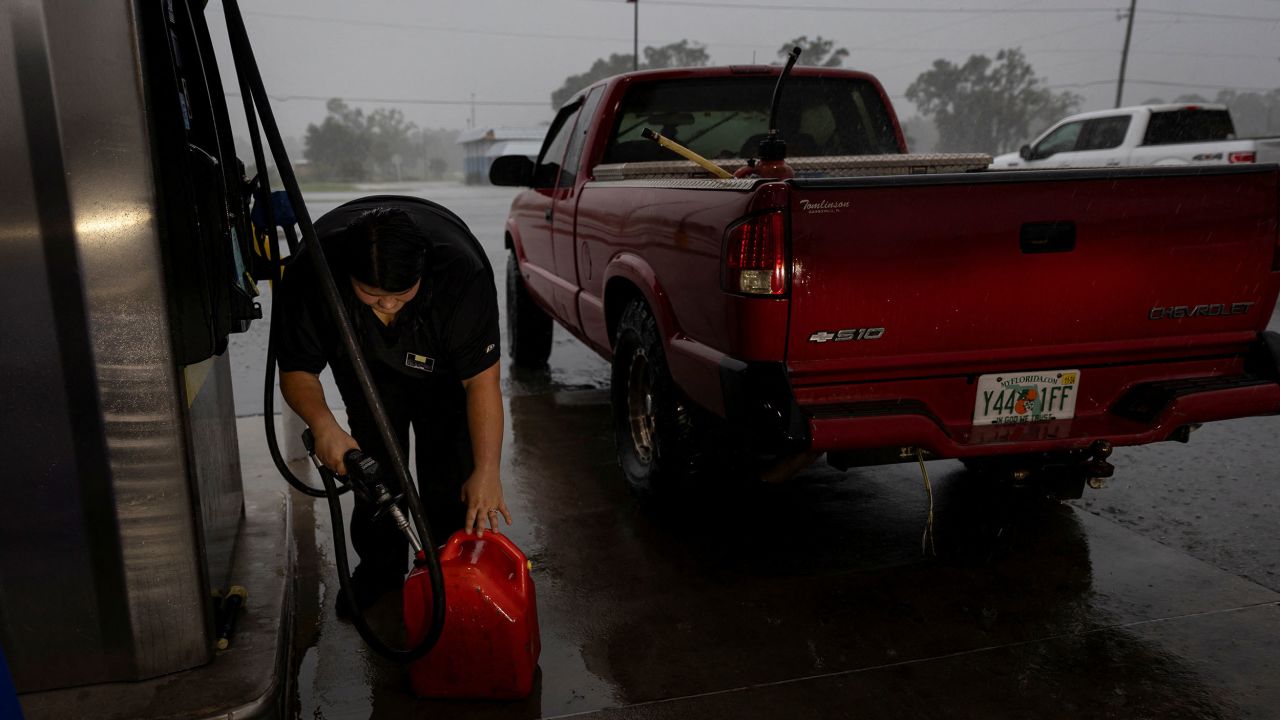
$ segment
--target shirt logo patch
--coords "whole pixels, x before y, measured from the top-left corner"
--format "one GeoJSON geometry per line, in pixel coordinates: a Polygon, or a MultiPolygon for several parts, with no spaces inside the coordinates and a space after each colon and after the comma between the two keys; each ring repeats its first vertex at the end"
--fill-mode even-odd
{"type": "Polygon", "coordinates": [[[497,344],[490,344],[485,348],[485,353],[487,353],[491,352],[495,349],[496,345],[497,344]]]}
{"type": "Polygon", "coordinates": [[[406,353],[405,366],[427,372],[434,372],[435,360],[427,356],[411,353],[406,353]]]}

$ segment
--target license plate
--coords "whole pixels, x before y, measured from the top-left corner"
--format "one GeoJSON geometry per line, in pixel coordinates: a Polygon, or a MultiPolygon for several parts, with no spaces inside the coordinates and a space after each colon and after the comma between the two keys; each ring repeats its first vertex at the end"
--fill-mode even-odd
{"type": "Polygon", "coordinates": [[[973,425],[997,425],[1039,422],[1074,418],[1080,378],[1079,370],[1056,370],[1031,372],[991,374],[979,376],[973,418],[973,425]]]}

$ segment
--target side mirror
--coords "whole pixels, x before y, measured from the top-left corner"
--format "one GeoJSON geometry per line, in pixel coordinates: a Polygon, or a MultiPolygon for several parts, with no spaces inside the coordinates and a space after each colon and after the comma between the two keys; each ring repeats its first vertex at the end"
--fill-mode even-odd
{"type": "Polygon", "coordinates": [[[1032,155],[1030,145],[1024,143],[1019,150],[1020,157],[1024,160],[1031,160],[1032,155]]]}
{"type": "Polygon", "coordinates": [[[530,187],[533,183],[535,165],[526,155],[510,155],[496,158],[490,167],[489,178],[492,185],[500,186],[530,187]]]}

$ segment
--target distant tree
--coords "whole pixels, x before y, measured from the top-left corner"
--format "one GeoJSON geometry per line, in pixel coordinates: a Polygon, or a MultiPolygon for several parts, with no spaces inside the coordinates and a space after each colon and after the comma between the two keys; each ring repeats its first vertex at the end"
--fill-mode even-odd
{"type": "Polygon", "coordinates": [[[1254,137],[1280,135],[1280,88],[1263,93],[1255,92],[1238,92],[1234,90],[1220,90],[1214,101],[1228,105],[1238,137],[1254,137]]]}
{"type": "Polygon", "coordinates": [[[907,146],[911,152],[918,153],[933,152],[938,141],[938,132],[933,122],[928,118],[916,115],[901,122],[907,146]]]}
{"type": "Polygon", "coordinates": [[[849,51],[843,47],[835,48],[835,41],[816,36],[813,40],[809,40],[807,36],[800,36],[784,44],[778,51],[778,56],[785,59],[794,47],[800,47],[802,52],[797,62],[798,65],[828,67],[841,67],[844,58],[849,56],[849,51]]]}
{"type": "Polygon", "coordinates": [[[424,129],[416,131],[413,138],[415,159],[411,165],[415,170],[417,176],[426,179],[442,179],[451,167],[460,167],[463,160],[463,151],[456,141],[459,134],[457,130],[435,129],[424,129]]]}
{"type": "Polygon", "coordinates": [[[397,177],[397,173],[393,165],[393,158],[400,157],[402,162],[417,155],[413,135],[417,129],[414,123],[406,121],[402,112],[398,109],[378,108],[368,115],[366,123],[366,133],[369,139],[369,158],[375,166],[375,174],[385,178],[397,177]]]}
{"type": "Polygon", "coordinates": [[[1037,131],[1077,109],[1082,99],[1078,95],[1068,92],[1056,93],[1044,86],[1019,48],[999,50],[994,61],[983,55],[973,55],[961,66],[942,59],[935,60],[931,69],[919,75],[906,91],[907,98],[915,102],[922,114],[933,119],[939,133],[938,150],[1001,152],[1015,148],[1037,131]]]}
{"type": "Polygon", "coordinates": [[[305,156],[314,168],[315,177],[328,180],[357,181],[366,179],[368,173],[365,162],[369,159],[371,142],[362,110],[351,108],[338,98],[332,98],[326,104],[327,116],[320,125],[308,124],[305,136],[305,156]]]}
{"type": "Polygon", "coordinates": [[[673,67],[697,67],[706,66],[710,59],[705,47],[697,43],[690,43],[687,39],[659,47],[645,47],[643,51],[644,62],[641,66],[645,69],[653,69],[673,67]]]}
{"type": "Polygon", "coordinates": [[[400,179],[406,176],[427,178],[430,157],[447,158],[460,151],[455,147],[457,132],[448,130],[420,130],[414,123],[407,121],[402,111],[394,108],[377,108],[367,114],[359,108],[352,108],[339,98],[328,100],[326,105],[327,115],[321,124],[308,124],[305,137],[305,156],[311,164],[311,174],[315,179],[338,181],[385,180],[400,179]]]}
{"type": "MultiPolygon", "coordinates": [[[[554,108],[558,108],[574,96],[577,92],[598,80],[622,73],[629,72],[633,69],[633,54],[612,54],[607,58],[598,58],[586,72],[566,78],[560,87],[551,93],[551,103],[554,108]]],[[[704,46],[684,40],[659,47],[645,47],[642,52],[645,61],[639,64],[639,69],[654,69],[670,67],[694,67],[707,65],[710,58],[704,46]]]]}

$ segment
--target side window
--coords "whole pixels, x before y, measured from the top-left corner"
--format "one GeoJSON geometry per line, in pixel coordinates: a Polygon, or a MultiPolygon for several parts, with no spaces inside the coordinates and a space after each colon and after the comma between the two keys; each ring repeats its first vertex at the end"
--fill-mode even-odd
{"type": "Polygon", "coordinates": [[[1103,150],[1118,147],[1122,144],[1130,124],[1130,116],[1123,116],[1105,117],[1086,121],[1075,149],[1080,150],[1103,150]]]}
{"type": "Polygon", "coordinates": [[[1234,128],[1228,111],[1193,107],[1189,107],[1181,110],[1152,112],[1142,145],[1159,145],[1231,139],[1235,137],[1234,128]]]}
{"type": "Polygon", "coordinates": [[[571,187],[575,184],[580,167],[580,161],[587,134],[592,126],[592,121],[603,95],[604,87],[600,86],[593,90],[584,102],[575,127],[571,134],[562,169],[559,175],[558,187],[571,187]]]}
{"type": "Polygon", "coordinates": [[[581,107],[580,103],[561,110],[549,128],[547,137],[535,168],[533,187],[538,188],[555,187],[564,154],[575,125],[575,121],[581,107]]]}
{"type": "Polygon", "coordinates": [[[1074,122],[1060,126],[1043,139],[1035,148],[1033,159],[1044,159],[1061,152],[1075,150],[1077,141],[1082,130],[1083,122],[1074,122]]]}

